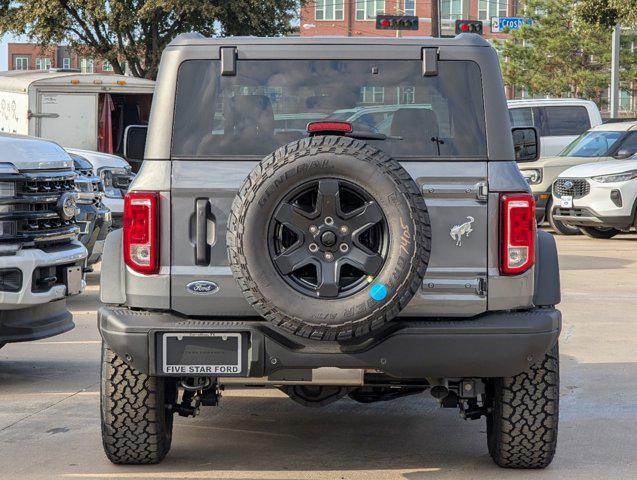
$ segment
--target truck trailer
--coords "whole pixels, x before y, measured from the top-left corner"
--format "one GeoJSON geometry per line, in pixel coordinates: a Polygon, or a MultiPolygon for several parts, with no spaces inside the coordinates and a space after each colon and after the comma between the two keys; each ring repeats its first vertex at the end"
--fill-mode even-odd
{"type": "Polygon", "coordinates": [[[127,126],[147,123],[155,82],[151,80],[113,74],[87,74],[74,70],[54,69],[47,70],[9,71],[0,73],[0,132],[28,135],[52,140],[65,147],[119,154],[123,153],[124,133],[127,126]]]}

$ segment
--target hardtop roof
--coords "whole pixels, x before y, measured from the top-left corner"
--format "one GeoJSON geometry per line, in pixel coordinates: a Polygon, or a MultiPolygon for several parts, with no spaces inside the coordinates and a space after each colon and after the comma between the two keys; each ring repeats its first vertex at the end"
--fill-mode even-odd
{"type": "Polygon", "coordinates": [[[463,33],[455,37],[446,38],[439,38],[420,36],[412,36],[396,38],[392,37],[332,37],[328,36],[304,37],[297,36],[277,37],[255,37],[247,36],[225,37],[206,37],[198,33],[187,33],[178,36],[170,42],[169,47],[196,46],[227,46],[250,45],[398,45],[419,45],[425,47],[452,46],[461,47],[488,47],[492,45],[479,35],[463,33]]]}

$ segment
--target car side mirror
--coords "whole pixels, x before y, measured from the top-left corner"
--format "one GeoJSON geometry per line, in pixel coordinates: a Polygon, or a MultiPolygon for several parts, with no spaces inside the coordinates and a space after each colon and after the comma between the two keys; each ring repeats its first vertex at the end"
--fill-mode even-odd
{"type": "MultiPolygon", "coordinates": [[[[144,154],[148,128],[147,125],[130,125],[126,127],[124,135],[123,154],[126,160],[133,165],[133,164],[140,165],[144,158],[144,154]]],[[[136,170],[133,166],[133,170],[136,171],[136,170]]]]}
{"type": "Polygon", "coordinates": [[[629,158],[636,153],[636,152],[625,149],[619,149],[614,156],[614,158],[619,159],[627,159],[629,158]]]}
{"type": "Polygon", "coordinates": [[[516,162],[529,162],[537,160],[540,156],[540,144],[537,129],[534,127],[512,127],[512,133],[515,157],[516,162]]]}

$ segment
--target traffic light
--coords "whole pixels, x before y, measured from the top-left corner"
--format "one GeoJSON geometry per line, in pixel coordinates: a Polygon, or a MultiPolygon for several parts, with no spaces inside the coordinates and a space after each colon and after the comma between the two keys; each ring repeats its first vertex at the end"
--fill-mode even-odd
{"type": "Polygon", "coordinates": [[[473,33],[477,34],[482,35],[483,31],[483,26],[482,21],[476,20],[455,20],[455,34],[457,35],[463,33],[473,33]]]}
{"type": "Polygon", "coordinates": [[[418,16],[404,16],[382,15],[376,15],[376,29],[381,30],[418,30],[418,16]]]}

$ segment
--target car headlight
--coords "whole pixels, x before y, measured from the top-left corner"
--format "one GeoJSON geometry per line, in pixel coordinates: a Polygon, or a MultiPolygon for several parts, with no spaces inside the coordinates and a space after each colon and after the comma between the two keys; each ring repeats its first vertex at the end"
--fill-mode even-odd
{"type": "Polygon", "coordinates": [[[130,167],[103,167],[98,170],[98,174],[103,182],[105,196],[111,198],[123,198],[124,195],[133,176],[130,167]]]}
{"type": "Polygon", "coordinates": [[[628,181],[637,178],[637,170],[631,170],[623,173],[607,175],[597,176],[592,177],[592,180],[602,183],[616,183],[628,181]]]}
{"type": "Polygon", "coordinates": [[[530,185],[538,184],[542,182],[542,169],[525,169],[521,170],[521,174],[530,185]]]}

